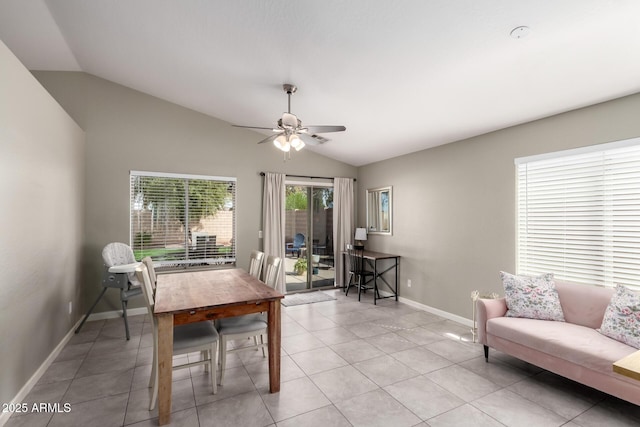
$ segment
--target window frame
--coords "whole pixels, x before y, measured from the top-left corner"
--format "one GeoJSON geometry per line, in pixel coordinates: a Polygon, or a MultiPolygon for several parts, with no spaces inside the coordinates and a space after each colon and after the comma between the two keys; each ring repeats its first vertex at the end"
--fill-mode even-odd
{"type": "MultiPolygon", "coordinates": [[[[206,269],[236,267],[237,258],[237,178],[233,177],[212,176],[204,175],[186,174],[131,170],[129,176],[129,238],[130,246],[134,249],[134,213],[135,211],[134,204],[138,202],[136,196],[134,180],[138,177],[151,177],[172,179],[189,181],[202,180],[219,182],[233,185],[231,193],[232,197],[231,217],[232,221],[231,232],[231,256],[223,256],[207,258],[191,258],[189,250],[187,246],[193,247],[193,239],[190,244],[186,239],[181,243],[185,248],[185,259],[168,261],[166,260],[154,260],[154,263],[160,271],[206,269]]],[[[184,216],[188,216],[189,203],[185,203],[186,212],[184,216]]],[[[198,232],[187,232],[185,228],[185,235],[190,235],[198,232]]],[[[185,188],[185,194],[188,190],[188,184],[185,188]]]]}
{"type": "Polygon", "coordinates": [[[640,137],[625,140],[515,159],[516,173],[516,273],[533,275],[551,272],[559,279],[580,283],[604,286],[624,285],[640,290],[640,137]]]}

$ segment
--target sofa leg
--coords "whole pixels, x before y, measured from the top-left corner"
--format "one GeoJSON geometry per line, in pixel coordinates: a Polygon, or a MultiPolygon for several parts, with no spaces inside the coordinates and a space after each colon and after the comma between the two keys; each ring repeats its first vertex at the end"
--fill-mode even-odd
{"type": "Polygon", "coordinates": [[[488,362],[489,348],[487,345],[484,345],[484,351],[485,361],[488,362]]]}

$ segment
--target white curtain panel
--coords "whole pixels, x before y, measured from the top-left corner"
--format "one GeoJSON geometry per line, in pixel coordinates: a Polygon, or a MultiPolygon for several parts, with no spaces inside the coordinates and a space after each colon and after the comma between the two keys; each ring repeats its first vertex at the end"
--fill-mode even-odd
{"type": "Polygon", "coordinates": [[[345,278],[343,276],[343,252],[347,246],[344,245],[353,243],[354,223],[354,216],[355,212],[354,205],[354,183],[352,178],[344,178],[336,177],[334,180],[334,190],[333,219],[334,227],[333,231],[334,253],[335,277],[335,286],[343,286],[345,278]]]}
{"type": "MultiPolygon", "coordinates": [[[[263,243],[265,255],[265,259],[270,255],[280,257],[282,260],[281,267],[284,263],[285,233],[285,174],[266,172],[264,179],[263,204],[263,243]]],[[[282,266],[278,276],[276,289],[282,293],[286,293],[285,276],[282,266]]]]}

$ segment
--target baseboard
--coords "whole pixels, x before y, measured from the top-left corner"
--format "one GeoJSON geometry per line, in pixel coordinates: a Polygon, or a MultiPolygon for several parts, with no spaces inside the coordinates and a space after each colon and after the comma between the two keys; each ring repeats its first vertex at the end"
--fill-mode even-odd
{"type": "MultiPolygon", "coordinates": [[[[409,299],[399,296],[398,301],[419,309],[420,309],[466,326],[473,327],[473,321],[469,319],[429,306],[425,305],[409,299]]],[[[394,295],[393,293],[386,291],[379,291],[380,294],[385,297],[394,295]]]]}
{"type": "Polygon", "coordinates": [[[473,321],[457,315],[432,307],[425,305],[403,297],[399,297],[399,301],[409,305],[439,316],[466,326],[473,327],[473,321]]]}
{"type": "MultiPolygon", "coordinates": [[[[466,326],[473,327],[473,320],[469,319],[432,307],[428,306],[406,298],[398,296],[398,301],[422,310],[456,322],[466,326]]],[[[395,295],[391,292],[387,291],[379,290],[379,294],[383,297],[392,297],[395,295]]]]}
{"type": "MultiPolygon", "coordinates": [[[[91,314],[87,320],[88,321],[95,321],[116,318],[122,317],[122,310],[116,310],[112,311],[96,313],[91,314]]],[[[135,308],[127,309],[127,316],[143,315],[148,313],[147,307],[139,307],[135,308]]]]}
{"type": "MultiPolygon", "coordinates": [[[[20,403],[24,401],[26,397],[58,356],[60,353],[75,334],[75,330],[82,321],[82,317],[75,324],[30,378],[16,395],[11,402],[13,404],[20,403]]],[[[111,311],[92,314],[87,319],[88,322],[122,317],[122,310],[111,311]]],[[[138,315],[147,313],[147,307],[140,308],[127,309],[127,315],[130,316],[138,315]]],[[[0,415],[0,427],[5,425],[13,413],[9,412],[2,412],[0,415]]]]}

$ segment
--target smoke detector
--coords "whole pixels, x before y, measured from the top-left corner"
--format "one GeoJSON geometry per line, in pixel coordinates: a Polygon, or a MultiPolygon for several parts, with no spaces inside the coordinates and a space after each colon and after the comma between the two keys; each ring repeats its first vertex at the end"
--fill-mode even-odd
{"type": "Polygon", "coordinates": [[[515,39],[521,39],[526,37],[531,33],[531,29],[529,27],[525,26],[519,26],[515,28],[510,32],[510,36],[515,39]]]}

